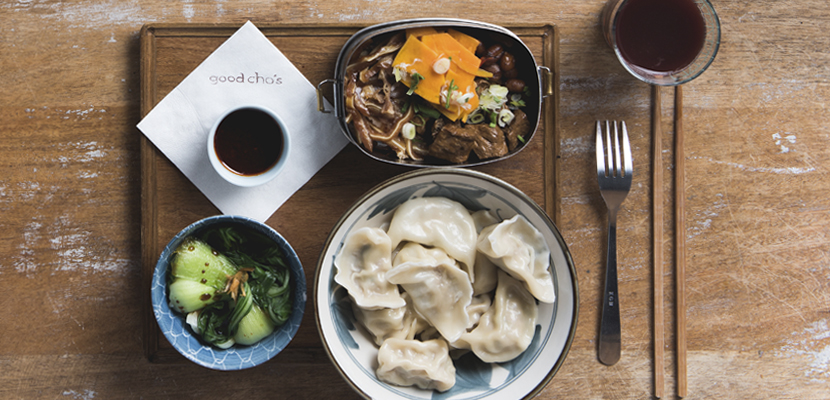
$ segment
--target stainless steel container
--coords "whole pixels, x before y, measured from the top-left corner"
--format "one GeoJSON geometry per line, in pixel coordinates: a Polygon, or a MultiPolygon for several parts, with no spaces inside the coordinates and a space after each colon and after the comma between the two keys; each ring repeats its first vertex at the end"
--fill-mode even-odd
{"type": "Polygon", "coordinates": [[[511,157],[525,148],[534,136],[539,124],[543,98],[553,95],[552,78],[553,74],[547,67],[537,65],[533,54],[520,38],[509,30],[496,25],[475,21],[459,19],[431,18],[402,20],[379,24],[365,28],[354,34],[344,45],[337,58],[334,77],[320,82],[317,87],[319,108],[321,112],[333,112],[326,108],[323,95],[326,86],[331,85],[333,96],[333,111],[338,119],[342,130],[350,142],[368,156],[376,160],[392,164],[416,167],[440,167],[445,166],[466,167],[491,163],[511,157]],[[474,37],[484,43],[491,44],[499,44],[514,56],[519,73],[527,88],[524,99],[526,104],[522,109],[527,115],[532,127],[529,135],[522,144],[506,155],[500,157],[483,160],[476,159],[461,163],[452,163],[444,160],[429,158],[418,161],[398,159],[395,155],[368,151],[361,145],[346,118],[345,94],[346,70],[350,64],[368,45],[381,43],[393,35],[404,30],[427,27],[442,29],[450,28],[474,37]]]}

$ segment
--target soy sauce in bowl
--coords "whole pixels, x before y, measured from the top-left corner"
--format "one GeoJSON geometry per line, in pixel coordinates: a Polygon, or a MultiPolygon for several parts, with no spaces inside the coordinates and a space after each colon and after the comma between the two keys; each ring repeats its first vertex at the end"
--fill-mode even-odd
{"type": "Polygon", "coordinates": [[[283,148],[282,130],[278,123],[269,115],[259,110],[251,108],[245,108],[232,112],[222,120],[217,128],[214,138],[214,146],[218,157],[222,164],[232,172],[239,175],[257,175],[266,171],[276,164],[283,148]]]}
{"type": "Polygon", "coordinates": [[[215,123],[208,137],[208,156],[211,164],[219,175],[227,181],[237,186],[249,187],[264,184],[278,175],[289,155],[290,137],[284,123],[276,113],[265,107],[251,105],[235,107],[225,112],[215,123]]]}

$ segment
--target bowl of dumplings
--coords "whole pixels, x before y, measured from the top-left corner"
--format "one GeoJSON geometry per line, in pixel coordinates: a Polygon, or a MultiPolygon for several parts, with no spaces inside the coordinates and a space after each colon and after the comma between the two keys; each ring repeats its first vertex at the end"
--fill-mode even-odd
{"type": "Polygon", "coordinates": [[[476,399],[531,398],[544,389],[563,363],[574,337],[578,312],[578,290],[573,260],[559,231],[549,217],[529,196],[498,178],[474,170],[449,168],[411,171],[390,179],[365,193],[334,226],[321,253],[316,270],[314,300],[318,328],[327,353],[342,376],[364,398],[403,399],[476,399]]]}

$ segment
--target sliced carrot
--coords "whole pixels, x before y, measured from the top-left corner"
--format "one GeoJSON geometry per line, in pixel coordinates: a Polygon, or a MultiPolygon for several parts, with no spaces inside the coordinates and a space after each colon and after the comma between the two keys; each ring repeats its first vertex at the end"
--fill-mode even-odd
{"type": "Polygon", "coordinates": [[[423,35],[435,34],[439,32],[433,27],[421,27],[419,28],[406,29],[406,33],[407,39],[410,35],[420,39],[423,35]]]}
{"type": "Polygon", "coordinates": [[[454,38],[463,46],[475,55],[476,50],[481,42],[473,37],[453,29],[449,29],[447,33],[448,33],[454,38]]]}
{"type": "Polygon", "coordinates": [[[439,57],[439,55],[419,40],[415,35],[411,35],[400,50],[393,61],[393,65],[406,71],[408,75],[402,81],[406,86],[411,88],[414,84],[415,88],[414,92],[426,100],[436,104],[440,103],[440,91],[445,81],[444,76],[440,74],[435,73],[432,66],[439,57]],[[419,80],[412,80],[416,73],[420,75],[423,79],[419,80]]]}
{"type": "Polygon", "coordinates": [[[461,69],[474,75],[479,72],[481,61],[475,54],[466,48],[448,33],[438,33],[440,34],[425,35],[421,39],[425,45],[437,53],[449,57],[453,63],[461,69]]]}

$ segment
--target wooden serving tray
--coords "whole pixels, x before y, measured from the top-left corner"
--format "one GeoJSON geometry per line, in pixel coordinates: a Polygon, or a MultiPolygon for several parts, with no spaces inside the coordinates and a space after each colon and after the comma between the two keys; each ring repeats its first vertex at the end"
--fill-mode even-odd
{"type": "MultiPolygon", "coordinates": [[[[152,312],[150,297],[150,283],[157,259],[166,243],[180,230],[199,219],[220,213],[196,187],[145,137],[141,134],[141,255],[144,319],[143,343],[146,356],[151,362],[180,362],[184,360],[162,336],[152,312]]],[[[341,216],[363,193],[387,179],[410,169],[372,161],[350,144],[333,159],[266,221],[291,243],[304,266],[311,299],[318,256],[330,230],[341,216]]],[[[558,33],[553,25],[506,26],[520,37],[535,55],[538,64],[552,70],[551,93],[543,103],[543,115],[536,135],[523,151],[506,160],[474,168],[500,178],[519,188],[541,205],[557,222],[559,197],[556,192],[559,169],[558,118],[559,98],[558,33]]],[[[239,28],[241,24],[200,25],[188,24],[155,24],[144,26],[141,32],[141,115],[145,115],[211,53],[239,28]]],[[[259,28],[314,85],[334,76],[335,63],[341,48],[349,37],[364,26],[350,25],[278,25],[258,24],[259,28]]],[[[328,362],[315,327],[313,302],[309,301],[299,331],[289,346],[278,356],[282,362],[328,362]]]]}

